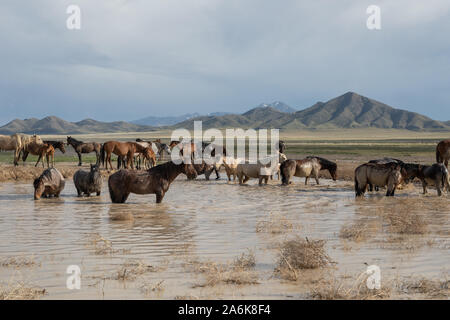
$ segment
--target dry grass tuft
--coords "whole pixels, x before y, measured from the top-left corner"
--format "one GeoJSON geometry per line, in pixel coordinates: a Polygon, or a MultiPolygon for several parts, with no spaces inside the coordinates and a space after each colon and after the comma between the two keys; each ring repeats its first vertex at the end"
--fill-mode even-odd
{"type": "Polygon", "coordinates": [[[147,296],[151,295],[153,293],[158,293],[163,291],[164,289],[164,287],[162,285],[164,281],[165,280],[162,280],[156,283],[145,283],[140,287],[141,293],[147,296]]]}
{"type": "Polygon", "coordinates": [[[274,272],[283,279],[294,281],[298,280],[298,271],[304,269],[314,269],[324,267],[333,262],[326,252],[324,246],[326,241],[322,240],[310,240],[298,237],[288,240],[281,244],[280,252],[279,252],[277,265],[274,272]]]}
{"type": "Polygon", "coordinates": [[[190,270],[196,273],[203,274],[206,281],[194,285],[194,287],[211,287],[220,284],[247,285],[258,284],[258,275],[254,270],[255,264],[255,257],[253,252],[249,250],[247,253],[244,253],[235,259],[232,263],[220,264],[209,261],[203,262],[196,260],[191,260],[189,264],[190,270]]]}
{"type": "Polygon", "coordinates": [[[403,234],[427,234],[427,223],[423,217],[423,216],[416,213],[412,213],[407,211],[399,211],[386,215],[385,217],[392,231],[396,233],[403,234]]]}
{"type": "Polygon", "coordinates": [[[110,277],[110,279],[115,280],[119,280],[123,281],[130,280],[134,280],[138,277],[146,273],[151,272],[156,272],[161,271],[161,268],[146,264],[140,260],[130,260],[125,262],[117,272],[110,277]]]}
{"type": "Polygon", "coordinates": [[[4,258],[0,260],[0,266],[5,267],[11,267],[15,268],[30,267],[39,266],[42,264],[39,262],[35,261],[34,256],[28,257],[22,257],[18,256],[20,257],[10,257],[4,258]]]}
{"type": "Polygon", "coordinates": [[[5,285],[0,284],[0,300],[33,300],[38,299],[47,293],[46,289],[34,287],[28,285],[22,281],[18,281],[14,283],[9,283],[5,285]]]}
{"type": "Polygon", "coordinates": [[[126,253],[130,251],[126,249],[114,249],[111,241],[102,237],[100,234],[95,233],[90,235],[88,239],[87,246],[92,247],[93,247],[95,255],[110,255],[118,253],[126,253]]]}
{"type": "Polygon", "coordinates": [[[250,269],[254,268],[256,264],[256,260],[254,252],[251,250],[247,250],[249,251],[243,253],[238,257],[234,260],[234,266],[237,268],[246,269],[250,269]]]}
{"type": "Polygon", "coordinates": [[[351,223],[350,223],[343,225],[340,231],[339,236],[341,238],[347,240],[358,242],[366,240],[370,235],[371,233],[368,222],[363,220],[358,220],[358,221],[351,223]]]}
{"type": "Polygon", "coordinates": [[[424,294],[431,298],[446,297],[450,297],[450,280],[447,279],[443,280],[432,280],[424,278],[417,279],[409,280],[403,282],[399,284],[399,291],[409,294],[414,293],[424,294]]]}
{"type": "Polygon", "coordinates": [[[290,220],[278,213],[270,213],[267,220],[260,220],[256,225],[256,232],[259,233],[282,234],[295,229],[296,230],[300,229],[300,225],[291,222],[290,220]]]}
{"type": "Polygon", "coordinates": [[[390,297],[391,293],[391,289],[387,287],[382,287],[379,289],[369,289],[366,284],[367,279],[370,275],[363,273],[357,277],[355,281],[351,282],[333,277],[321,281],[313,287],[309,296],[311,299],[326,300],[363,300],[386,299],[390,297]]]}

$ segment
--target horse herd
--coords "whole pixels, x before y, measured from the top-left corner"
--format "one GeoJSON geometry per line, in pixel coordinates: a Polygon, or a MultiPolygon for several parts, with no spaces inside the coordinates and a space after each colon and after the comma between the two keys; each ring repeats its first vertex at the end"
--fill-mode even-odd
{"type": "MultiPolygon", "coordinates": [[[[82,153],[96,152],[96,164],[92,165],[89,172],[78,170],[73,177],[78,196],[89,195],[93,192],[100,196],[102,184],[100,172],[100,163],[107,169],[112,169],[111,154],[118,155],[117,168],[126,168],[109,175],[108,186],[111,199],[113,203],[125,203],[130,193],[141,194],[155,194],[157,203],[161,202],[171,183],[179,174],[184,173],[190,181],[203,173],[207,181],[213,171],[216,175],[216,179],[220,179],[219,170],[224,167],[229,181],[238,179],[240,185],[252,178],[258,179],[260,184],[266,183],[277,173],[283,185],[289,185],[293,177],[305,177],[305,185],[311,177],[319,184],[319,172],[326,169],[333,180],[337,180],[337,163],[320,157],[312,156],[299,160],[287,159],[285,154],[286,144],[280,140],[277,154],[254,163],[241,159],[227,156],[225,147],[220,158],[216,157],[216,162],[211,163],[203,160],[193,164],[167,162],[156,166],[156,154],[162,161],[163,153],[169,154],[176,145],[181,152],[189,147],[193,158],[197,147],[194,143],[186,144],[175,141],[165,145],[161,140],[149,141],[138,139],[134,142],[107,141],[102,144],[95,142],[84,142],[68,136],[66,145],[71,145],[77,154],[79,161],[78,166],[82,165],[82,153]],[[142,164],[145,170],[133,170],[142,169],[142,164]]],[[[355,168],[354,181],[355,193],[357,197],[363,196],[367,191],[378,191],[380,187],[386,187],[386,196],[393,196],[399,184],[406,184],[418,178],[421,182],[425,194],[429,185],[434,185],[440,197],[443,190],[450,191],[450,182],[448,170],[448,164],[450,157],[450,140],[443,140],[436,146],[436,163],[432,165],[406,163],[398,159],[388,158],[372,160],[355,168]]],[[[41,197],[58,196],[65,186],[65,178],[54,166],[55,147],[65,153],[65,142],[41,140],[38,135],[27,135],[18,133],[10,136],[0,136],[0,150],[14,150],[14,164],[18,165],[20,157],[25,161],[29,153],[39,156],[36,166],[46,157],[48,168],[34,182],[34,199],[40,199],[41,197]],[[53,166],[50,168],[49,158],[53,166]]],[[[203,142],[202,151],[211,148],[214,157],[215,145],[203,142]]]]}

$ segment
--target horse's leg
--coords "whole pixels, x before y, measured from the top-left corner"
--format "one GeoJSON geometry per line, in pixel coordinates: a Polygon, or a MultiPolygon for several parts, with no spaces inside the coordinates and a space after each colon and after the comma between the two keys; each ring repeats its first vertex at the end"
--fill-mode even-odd
{"type": "Polygon", "coordinates": [[[305,185],[308,185],[309,176],[306,176],[305,179],[305,185]]]}
{"type": "Polygon", "coordinates": [[[319,181],[319,173],[317,172],[315,172],[314,177],[316,181],[316,184],[319,185],[320,184],[319,181]]]}
{"type": "Polygon", "coordinates": [[[436,190],[437,188],[437,193],[439,197],[442,195],[441,186],[441,178],[440,180],[439,178],[435,180],[436,190]]]}
{"type": "Polygon", "coordinates": [[[245,183],[251,178],[249,177],[245,175],[244,174],[245,179],[244,177],[243,183],[245,183]]]}
{"type": "Polygon", "coordinates": [[[267,186],[268,182],[268,177],[266,175],[265,179],[265,183],[267,186]]]}
{"type": "Polygon", "coordinates": [[[157,191],[156,194],[156,203],[161,203],[163,199],[165,194],[164,191],[160,190],[162,191],[157,191]]]}
{"type": "Polygon", "coordinates": [[[423,194],[426,194],[427,192],[427,184],[425,180],[423,180],[422,183],[423,190],[423,194]]]}
{"type": "Polygon", "coordinates": [[[79,157],[79,162],[78,166],[82,166],[82,161],[81,152],[77,151],[78,159],[79,157]]]}
{"type": "Polygon", "coordinates": [[[263,176],[259,176],[259,185],[262,185],[263,176]]]}
{"type": "Polygon", "coordinates": [[[219,169],[218,171],[217,168],[214,168],[214,169],[216,176],[216,180],[220,179],[219,169]]]}

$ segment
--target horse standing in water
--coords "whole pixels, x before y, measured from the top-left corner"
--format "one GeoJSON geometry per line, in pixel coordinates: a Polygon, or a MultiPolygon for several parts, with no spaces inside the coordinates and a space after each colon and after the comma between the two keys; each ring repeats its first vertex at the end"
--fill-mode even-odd
{"type": "Polygon", "coordinates": [[[77,154],[79,159],[78,167],[82,165],[82,159],[81,154],[84,153],[88,153],[95,152],[96,154],[96,164],[99,165],[100,161],[100,156],[101,144],[99,143],[93,142],[85,143],[69,136],[67,138],[67,144],[72,146],[77,154]]]}
{"type": "Polygon", "coordinates": [[[444,163],[445,166],[448,170],[448,165],[450,157],[450,140],[446,140],[439,142],[439,143],[436,148],[436,162],[439,163],[444,163]]]}
{"type": "Polygon", "coordinates": [[[156,194],[156,203],[161,203],[164,196],[173,180],[180,174],[183,173],[190,179],[195,179],[197,174],[192,164],[176,164],[171,161],[151,168],[147,171],[142,172],[123,169],[111,175],[108,180],[108,184],[110,196],[113,203],[124,203],[127,199],[130,193],[141,194],[156,194]]]}
{"type": "Polygon", "coordinates": [[[335,162],[328,160],[327,159],[315,156],[309,156],[305,159],[315,159],[319,162],[320,166],[320,171],[324,170],[328,170],[329,173],[333,181],[336,181],[337,179],[337,165],[335,162]]]}
{"type": "Polygon", "coordinates": [[[354,180],[356,197],[362,197],[366,191],[369,184],[380,187],[388,186],[386,196],[394,196],[397,186],[405,179],[407,179],[407,173],[401,164],[395,163],[380,164],[372,163],[365,163],[365,164],[358,166],[355,170],[354,180]]]}
{"type": "Polygon", "coordinates": [[[65,180],[62,174],[55,168],[51,168],[45,170],[41,175],[41,176],[34,180],[33,184],[34,188],[34,199],[38,200],[42,197],[49,197],[51,196],[58,197],[65,186],[65,180]]]}

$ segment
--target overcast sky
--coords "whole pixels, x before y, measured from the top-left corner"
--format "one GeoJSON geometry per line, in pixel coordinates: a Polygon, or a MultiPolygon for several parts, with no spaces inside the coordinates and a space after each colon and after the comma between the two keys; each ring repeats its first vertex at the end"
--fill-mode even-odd
{"type": "Polygon", "coordinates": [[[396,107],[418,112],[439,120],[450,120],[450,0],[370,0],[311,1],[217,0],[35,0],[1,0],[0,5],[0,124],[16,118],[44,117],[52,114],[74,122],[88,117],[100,120],[133,120],[151,115],[164,116],[195,112],[204,113],[220,111],[242,112],[263,102],[282,101],[298,109],[306,108],[318,101],[324,101],[351,90],[396,107]],[[81,30],[67,30],[67,6],[76,3],[81,9],[81,30]],[[381,30],[368,30],[366,9],[371,3],[381,7],[381,30]]]}

